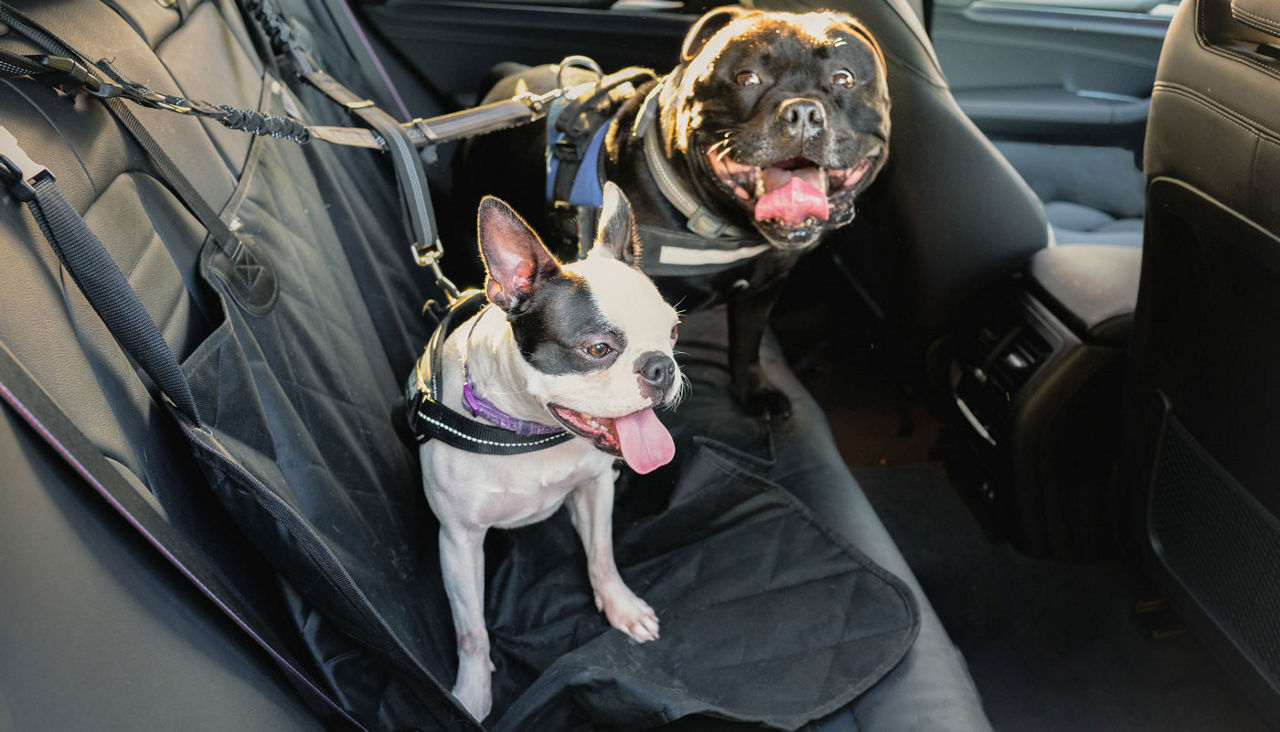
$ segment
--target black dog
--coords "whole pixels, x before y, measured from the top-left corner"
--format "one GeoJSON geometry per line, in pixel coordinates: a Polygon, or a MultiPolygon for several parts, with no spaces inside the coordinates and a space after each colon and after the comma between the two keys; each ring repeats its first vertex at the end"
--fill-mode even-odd
{"type": "MultiPolygon", "coordinates": [[[[642,265],[668,301],[688,311],[728,302],[732,391],[751,414],[789,415],[789,400],[766,379],[759,363],[759,350],[769,315],[797,258],[855,217],[855,198],[871,184],[888,156],[889,104],[883,56],[873,37],[853,18],[836,12],[772,13],[727,6],[705,14],[684,39],[680,64],[666,77],[641,83],[635,69],[606,77],[584,108],[573,108],[550,132],[573,138],[575,124],[598,114],[597,130],[579,134],[580,145],[563,156],[564,141],[550,147],[561,168],[588,153],[573,189],[598,189],[601,177],[619,184],[633,203],[642,245],[642,265]],[[598,165],[592,165],[589,138],[600,149],[598,165]]],[[[594,200],[574,201],[567,185],[545,179],[547,124],[542,124],[476,139],[459,154],[460,190],[501,195],[554,236],[571,239],[573,234],[538,214],[550,211],[545,194],[589,207],[594,200]]],[[[581,70],[544,66],[506,76],[493,86],[485,101],[556,88],[557,81],[591,81],[581,70]]],[[[589,219],[575,218],[589,232],[589,219]]]]}

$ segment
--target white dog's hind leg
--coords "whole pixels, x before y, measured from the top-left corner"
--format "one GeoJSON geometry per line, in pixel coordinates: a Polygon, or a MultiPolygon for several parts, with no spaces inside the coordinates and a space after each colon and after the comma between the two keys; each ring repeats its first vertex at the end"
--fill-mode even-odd
{"type": "Polygon", "coordinates": [[[444,584],[451,607],[457,639],[459,666],[456,680],[452,693],[477,720],[483,720],[492,709],[491,676],[493,668],[489,655],[489,642],[483,614],[484,582],[483,529],[441,525],[439,543],[444,584]]]}
{"type": "Polygon", "coordinates": [[[612,518],[614,487],[612,471],[605,471],[595,479],[579,486],[573,491],[568,502],[573,522],[581,537],[587,557],[588,574],[593,590],[597,608],[603,611],[612,626],[622,631],[638,642],[655,641],[659,635],[659,622],[656,614],[650,606],[634,594],[624,583],[616,567],[612,544],[612,518]]]}

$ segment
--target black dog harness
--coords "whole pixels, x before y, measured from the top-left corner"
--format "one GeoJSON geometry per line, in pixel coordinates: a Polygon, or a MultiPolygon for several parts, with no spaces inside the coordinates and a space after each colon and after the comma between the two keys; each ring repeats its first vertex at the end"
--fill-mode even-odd
{"type": "Polygon", "coordinates": [[[523,435],[513,430],[478,422],[444,405],[441,400],[442,349],[448,338],[460,324],[479,312],[488,302],[481,290],[463,294],[451,304],[432,335],[409,377],[406,386],[407,417],[409,426],[419,443],[437,439],[451,446],[470,452],[489,455],[515,455],[546,449],[570,440],[575,434],[565,430],[539,435],[523,435]]]}
{"type": "MultiPolygon", "coordinates": [[[[580,256],[589,250],[602,199],[603,171],[602,144],[623,103],[635,94],[634,83],[652,75],[645,69],[625,69],[612,75],[600,77],[596,85],[577,97],[557,99],[548,115],[547,195],[552,217],[562,234],[578,239],[580,256]]],[[[759,236],[736,227],[709,210],[681,182],[663,152],[658,121],[659,97],[670,77],[659,80],[644,98],[630,134],[643,142],[645,164],[662,194],[686,219],[686,232],[648,225],[638,225],[642,243],[641,267],[647,274],[659,276],[681,276],[709,274],[731,268],[768,251],[770,247],[759,236]]],[[[592,61],[588,67],[600,73],[592,61]]]]}

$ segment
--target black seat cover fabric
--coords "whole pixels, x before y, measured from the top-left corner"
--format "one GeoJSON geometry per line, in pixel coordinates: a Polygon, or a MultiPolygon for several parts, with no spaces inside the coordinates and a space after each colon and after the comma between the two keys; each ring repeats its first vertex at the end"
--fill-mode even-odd
{"type": "Polygon", "coordinates": [[[640,645],[611,630],[592,605],[590,588],[583,573],[578,538],[563,511],[546,523],[507,533],[497,542],[509,545],[488,591],[489,623],[501,669],[546,669],[502,716],[497,729],[561,729],[571,724],[562,689],[592,721],[628,727],[651,726],[695,713],[791,728],[847,705],[898,663],[918,631],[918,610],[911,591],[824,524],[793,495],[769,479],[776,466],[770,436],[738,410],[724,389],[703,381],[695,385],[698,396],[664,419],[678,440],[678,462],[650,476],[624,478],[614,522],[618,530],[617,560],[626,581],[659,612],[662,636],[658,642],[640,645]],[[743,447],[761,451],[747,454],[703,435],[733,422],[743,447]],[[657,504],[662,512],[647,514],[657,504]]]}
{"type": "MultiPolygon", "coordinates": [[[[385,719],[399,726],[446,722],[449,710],[431,681],[447,688],[453,672],[451,624],[435,560],[435,524],[425,507],[411,449],[396,439],[393,410],[400,380],[387,370],[366,312],[350,306],[358,293],[333,230],[306,215],[324,204],[314,187],[289,175],[304,164],[300,149],[262,140],[228,212],[241,222],[240,232],[270,251],[281,294],[271,313],[250,315],[224,296],[227,319],[188,359],[186,368],[207,424],[187,427],[218,496],[288,583],[288,599],[312,659],[359,720],[385,719]]],[[[629,525],[619,536],[619,562],[625,577],[666,619],[661,641],[639,646],[608,626],[593,605],[577,538],[564,517],[520,531],[488,592],[500,691],[521,695],[496,724],[502,729],[561,728],[585,723],[652,724],[699,712],[792,728],[846,704],[897,664],[915,636],[918,620],[912,595],[902,584],[831,534],[783,489],[754,474],[752,459],[688,443],[689,461],[667,477],[678,484],[671,505],[658,516],[629,525]],[[772,629],[765,635],[753,631],[758,621],[772,629]]],[[[705,432],[692,408],[687,433],[705,432]]]]}

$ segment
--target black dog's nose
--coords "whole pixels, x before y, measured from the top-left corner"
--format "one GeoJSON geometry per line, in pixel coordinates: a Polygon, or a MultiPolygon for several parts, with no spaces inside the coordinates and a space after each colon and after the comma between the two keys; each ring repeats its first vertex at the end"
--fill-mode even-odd
{"type": "Polygon", "coordinates": [[[825,111],[822,105],[814,100],[802,98],[792,98],[785,101],[780,105],[778,113],[788,133],[798,137],[807,137],[821,132],[825,126],[825,111]]]}
{"type": "Polygon", "coordinates": [[[648,352],[638,357],[636,363],[636,371],[645,382],[662,390],[666,390],[673,384],[676,367],[674,360],[669,356],[659,352],[648,352]]]}

